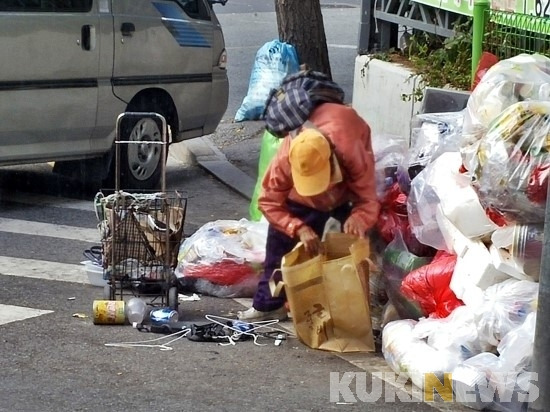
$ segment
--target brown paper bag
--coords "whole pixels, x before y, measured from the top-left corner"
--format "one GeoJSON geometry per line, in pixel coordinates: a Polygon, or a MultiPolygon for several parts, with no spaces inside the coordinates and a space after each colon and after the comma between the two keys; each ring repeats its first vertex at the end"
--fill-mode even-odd
{"type": "Polygon", "coordinates": [[[141,229],[144,233],[149,244],[153,249],[157,259],[161,262],[167,262],[171,267],[175,267],[177,263],[177,256],[183,233],[185,211],[183,208],[170,206],[167,214],[160,211],[151,211],[147,213],[137,213],[137,218],[141,229]],[[166,252],[168,246],[168,253],[166,252]]]}
{"type": "MultiPolygon", "coordinates": [[[[324,254],[314,257],[308,256],[302,244],[283,257],[281,269],[284,286],[297,336],[305,344],[311,348],[339,352],[370,352],[375,351],[369,307],[368,278],[369,268],[368,259],[370,252],[369,241],[341,233],[330,233],[323,242],[324,254]]],[[[275,296],[280,290],[282,285],[272,284],[272,292],[275,296]]]]}

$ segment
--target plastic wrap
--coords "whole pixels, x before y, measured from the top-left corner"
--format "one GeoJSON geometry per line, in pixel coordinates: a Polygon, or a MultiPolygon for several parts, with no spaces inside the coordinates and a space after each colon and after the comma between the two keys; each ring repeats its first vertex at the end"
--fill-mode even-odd
{"type": "Polygon", "coordinates": [[[401,293],[406,297],[419,303],[425,315],[436,318],[446,318],[454,309],[463,304],[456,296],[449,286],[457,259],[456,255],[448,253],[440,250],[435,256],[431,263],[414,270],[403,279],[401,287],[401,293]]]}
{"type": "Polygon", "coordinates": [[[375,160],[375,171],[377,198],[381,201],[387,197],[388,191],[391,191],[395,183],[403,184],[407,189],[410,184],[405,168],[405,159],[407,155],[408,146],[404,138],[398,136],[384,135],[374,135],[372,141],[373,149],[375,160]]]}
{"type": "Polygon", "coordinates": [[[235,116],[235,121],[254,120],[260,119],[265,109],[265,104],[270,94],[271,90],[279,87],[284,77],[299,70],[299,62],[295,48],[290,44],[278,40],[274,40],[264,44],[258,51],[256,55],[249,83],[248,91],[242,103],[235,116]]]}
{"type": "Polygon", "coordinates": [[[414,116],[412,121],[411,140],[411,146],[408,153],[407,162],[408,168],[413,168],[413,170],[420,170],[444,152],[459,152],[461,145],[460,146],[464,113],[460,112],[436,113],[421,114],[414,116]]]}
{"type": "Polygon", "coordinates": [[[507,334],[498,345],[499,359],[499,373],[491,374],[491,384],[497,388],[499,392],[499,399],[495,401],[494,408],[496,410],[506,412],[523,412],[527,410],[527,405],[526,401],[532,384],[537,384],[537,379],[531,375],[533,356],[536,321],[536,313],[533,312],[528,315],[524,323],[507,334]],[[515,376],[515,379],[510,379],[509,376],[515,376]],[[522,400],[518,397],[521,393],[522,400]]]}
{"type": "Polygon", "coordinates": [[[522,280],[510,279],[489,287],[484,293],[484,303],[476,311],[476,321],[481,341],[486,342],[490,345],[497,346],[502,339],[513,329],[523,324],[529,314],[536,311],[539,283],[522,280]]]}
{"type": "Polygon", "coordinates": [[[379,254],[372,254],[374,261],[370,266],[369,274],[368,278],[369,282],[369,301],[372,326],[374,330],[381,330],[384,324],[384,312],[385,306],[388,302],[388,297],[385,288],[384,279],[382,269],[382,256],[379,254]]]}
{"type": "Polygon", "coordinates": [[[548,178],[550,171],[550,102],[537,102],[533,101],[516,103],[505,110],[495,119],[487,133],[480,141],[476,154],[473,174],[476,179],[475,185],[482,203],[486,208],[494,209],[501,213],[509,223],[542,223],[544,219],[548,178]]]}
{"type": "Polygon", "coordinates": [[[481,137],[492,121],[504,110],[511,105],[520,101],[533,100],[550,100],[550,59],[540,54],[521,54],[514,57],[498,62],[488,69],[469,97],[464,122],[464,130],[466,134],[471,135],[474,141],[481,137]]]}
{"type": "Polygon", "coordinates": [[[497,230],[491,235],[491,253],[495,267],[500,270],[519,280],[534,280],[538,281],[540,272],[544,237],[544,224],[534,224],[532,225],[513,225],[504,227],[497,230]]]}
{"type": "Polygon", "coordinates": [[[245,219],[238,220],[219,220],[207,223],[181,244],[178,256],[178,263],[175,273],[182,287],[191,291],[221,297],[250,297],[254,294],[264,260],[268,226],[266,222],[251,222],[245,219]]]}

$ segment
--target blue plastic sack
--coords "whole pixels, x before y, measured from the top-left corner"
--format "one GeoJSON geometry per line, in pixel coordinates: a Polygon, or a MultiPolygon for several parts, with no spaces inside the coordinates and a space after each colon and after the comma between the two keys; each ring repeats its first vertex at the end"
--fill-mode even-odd
{"type": "Polygon", "coordinates": [[[277,89],[285,76],[299,71],[299,63],[297,54],[295,48],[290,44],[278,40],[274,40],[264,44],[257,52],[249,83],[248,92],[235,116],[235,121],[238,122],[246,120],[257,120],[261,118],[264,111],[266,102],[272,89],[277,89]]]}

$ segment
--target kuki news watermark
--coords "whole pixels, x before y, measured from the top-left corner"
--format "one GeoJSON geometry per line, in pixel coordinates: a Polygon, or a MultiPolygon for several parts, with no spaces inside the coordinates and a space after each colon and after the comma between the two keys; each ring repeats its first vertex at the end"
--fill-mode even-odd
{"type": "Polygon", "coordinates": [[[477,375],[467,382],[453,380],[452,373],[437,374],[433,373],[425,373],[422,378],[423,382],[422,388],[409,384],[409,375],[402,373],[398,374],[391,372],[375,372],[371,373],[363,372],[330,372],[330,402],[338,402],[355,403],[359,402],[372,403],[381,400],[388,403],[397,402],[433,402],[437,401],[450,402],[474,403],[478,402],[487,403],[495,401],[500,403],[521,402],[533,402],[539,397],[538,374],[532,372],[514,373],[491,373],[490,378],[481,378],[477,375]]]}

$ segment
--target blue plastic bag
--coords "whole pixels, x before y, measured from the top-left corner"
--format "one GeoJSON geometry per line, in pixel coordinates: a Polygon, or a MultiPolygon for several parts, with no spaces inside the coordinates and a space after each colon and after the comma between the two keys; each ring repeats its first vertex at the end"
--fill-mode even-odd
{"type": "Polygon", "coordinates": [[[289,44],[278,40],[274,40],[264,44],[257,52],[249,83],[248,92],[235,116],[235,121],[238,122],[246,120],[257,120],[261,118],[264,111],[266,102],[272,89],[278,88],[285,76],[299,71],[299,66],[298,57],[295,48],[289,44]]]}

